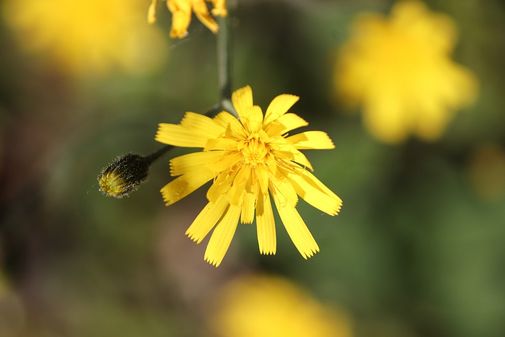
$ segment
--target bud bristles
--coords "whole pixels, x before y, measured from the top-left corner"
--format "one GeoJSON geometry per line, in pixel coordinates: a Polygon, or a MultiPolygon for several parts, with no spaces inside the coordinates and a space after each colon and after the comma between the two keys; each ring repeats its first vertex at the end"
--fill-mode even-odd
{"type": "Polygon", "coordinates": [[[130,193],[138,189],[138,187],[147,179],[149,168],[151,161],[139,155],[129,153],[117,158],[110,164],[102,170],[98,177],[99,190],[107,196],[117,198],[127,197],[130,193]]]}

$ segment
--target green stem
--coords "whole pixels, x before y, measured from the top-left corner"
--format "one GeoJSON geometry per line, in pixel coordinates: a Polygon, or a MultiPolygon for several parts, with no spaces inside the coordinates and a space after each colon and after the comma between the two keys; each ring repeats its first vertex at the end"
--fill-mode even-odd
{"type": "MultiPolygon", "coordinates": [[[[231,102],[231,95],[232,91],[231,80],[231,55],[229,21],[228,17],[218,17],[219,27],[219,31],[217,35],[217,67],[219,91],[219,100],[217,104],[205,114],[208,116],[213,116],[222,110],[225,110],[238,116],[231,102]]],[[[147,168],[159,158],[174,148],[172,145],[166,145],[161,147],[157,150],[150,154],[142,157],[147,168]]]]}
{"type": "Polygon", "coordinates": [[[220,100],[220,107],[230,112],[236,114],[231,103],[231,94],[232,90],[231,79],[231,47],[230,36],[229,21],[228,17],[218,17],[219,29],[217,39],[217,66],[220,100]]]}
{"type": "Polygon", "coordinates": [[[149,164],[150,165],[164,154],[174,148],[174,146],[170,145],[165,145],[156,151],[146,156],[144,156],[144,158],[149,164]]]}
{"type": "MultiPolygon", "coordinates": [[[[236,113],[231,102],[231,61],[230,54],[231,56],[230,36],[229,21],[228,17],[218,17],[219,29],[217,36],[217,66],[219,90],[219,102],[217,106],[208,111],[205,115],[212,116],[219,112],[222,108],[236,115],[236,113]]],[[[144,158],[151,164],[164,154],[174,147],[170,145],[166,145],[144,158]]]]}

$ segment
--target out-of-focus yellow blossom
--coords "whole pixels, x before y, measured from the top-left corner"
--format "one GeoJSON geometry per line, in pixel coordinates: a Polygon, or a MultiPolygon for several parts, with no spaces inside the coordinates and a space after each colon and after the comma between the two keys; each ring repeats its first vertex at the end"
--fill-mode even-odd
{"type": "Polygon", "coordinates": [[[180,124],[161,124],[155,138],[159,142],[175,146],[203,148],[202,152],[197,152],[175,158],[170,161],[170,172],[172,176],[179,176],[160,190],[167,206],[183,198],[212,179],[213,183],[207,193],[209,202],[193,222],[185,234],[199,244],[215,226],[205,253],[205,260],[218,267],[226,253],[239,223],[250,224],[256,219],[259,248],[261,254],[276,254],[276,231],[270,196],[272,196],[282,221],[293,242],[303,257],[307,259],[319,251],[319,247],[295,207],[299,196],[313,206],[331,215],[337,215],[343,201],[310,173],[312,166],[301,150],[312,149],[333,149],[334,145],[326,133],[319,131],[307,131],[287,137],[287,133],[309,124],[303,119],[288,111],[298,100],[298,96],[283,94],[273,99],[264,116],[260,107],[253,104],[252,89],[248,86],[233,92],[232,103],[240,119],[225,111],[212,118],[188,111],[180,124]]]}
{"type": "Polygon", "coordinates": [[[497,200],[505,196],[505,152],[496,145],[487,145],[479,148],[472,156],[468,170],[470,182],[478,196],[486,200],[497,200]]]}
{"type": "Polygon", "coordinates": [[[454,111],[469,104],[475,100],[477,89],[477,80],[469,70],[453,62],[450,57],[457,39],[455,23],[448,16],[431,12],[420,1],[401,1],[393,7],[391,16],[387,18],[377,14],[363,14],[355,22],[351,31],[351,37],[341,50],[336,69],[336,82],[337,88],[344,102],[352,106],[362,106],[364,123],[373,135],[386,142],[395,143],[402,141],[411,133],[425,140],[433,140],[439,137],[452,117],[454,111]]]}
{"type": "Polygon", "coordinates": [[[219,304],[210,319],[211,328],[220,337],[348,337],[352,336],[349,319],[343,313],[325,306],[318,302],[294,284],[284,279],[268,276],[249,276],[236,280],[226,287],[217,296],[219,304]]]}
{"type": "Polygon", "coordinates": [[[22,45],[29,50],[49,53],[67,70],[78,72],[102,72],[114,66],[133,73],[149,71],[159,66],[166,56],[167,48],[161,33],[146,26],[144,19],[143,3],[138,1],[107,0],[8,0],[3,5],[5,19],[10,27],[16,32],[22,45]]]}
{"type": "MultiPolygon", "coordinates": [[[[218,31],[218,25],[209,11],[205,0],[166,0],[166,5],[172,14],[172,25],[170,35],[173,38],[183,38],[187,35],[187,31],[190,24],[193,11],[198,19],[210,30],[215,33],[218,31]]],[[[213,4],[212,14],[215,16],[227,16],[226,0],[206,0],[213,4]]],[[[148,15],[147,19],[150,24],[156,22],[156,14],[158,5],[161,0],[152,0],[151,4],[148,10],[148,15]]]]}

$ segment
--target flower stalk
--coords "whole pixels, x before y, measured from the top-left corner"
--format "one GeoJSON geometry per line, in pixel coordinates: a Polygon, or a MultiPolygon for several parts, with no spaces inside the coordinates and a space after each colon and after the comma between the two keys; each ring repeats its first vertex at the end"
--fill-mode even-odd
{"type": "Polygon", "coordinates": [[[220,96],[220,100],[219,104],[222,109],[229,111],[235,114],[235,112],[230,100],[232,91],[231,80],[231,46],[229,24],[229,20],[227,16],[218,18],[219,26],[219,31],[217,35],[217,58],[218,80],[220,96]]]}
{"type": "MultiPolygon", "coordinates": [[[[175,147],[167,144],[149,155],[143,156],[135,154],[127,154],[119,157],[110,164],[104,168],[98,177],[99,190],[109,197],[118,198],[122,198],[137,190],[142,183],[146,181],[149,167],[156,161],[175,147]]],[[[236,112],[231,102],[232,87],[231,80],[231,50],[229,21],[228,16],[222,16],[218,18],[219,29],[217,33],[217,72],[219,92],[219,102],[204,115],[213,116],[223,110],[225,110],[237,116],[236,112]]]]}

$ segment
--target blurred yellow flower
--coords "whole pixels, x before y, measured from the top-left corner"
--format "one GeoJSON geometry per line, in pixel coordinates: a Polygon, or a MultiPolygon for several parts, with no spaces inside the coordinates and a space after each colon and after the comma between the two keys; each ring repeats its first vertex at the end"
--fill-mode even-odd
{"type": "Polygon", "coordinates": [[[287,111],[299,100],[297,96],[282,94],[273,99],[264,116],[260,107],[253,104],[252,89],[248,86],[233,92],[232,103],[239,116],[239,120],[225,110],[213,118],[191,112],[187,113],[180,124],[160,124],[155,139],[162,143],[178,146],[203,148],[203,152],[196,152],[175,158],[170,161],[171,176],[179,176],[160,190],[167,206],[183,198],[210,180],[214,182],[207,193],[208,203],[185,233],[199,244],[216,225],[205,253],[205,260],[217,267],[226,254],[239,222],[246,224],[253,223],[256,214],[257,233],[260,254],[276,254],[276,232],[270,197],[272,196],[282,221],[294,244],[305,260],[319,251],[319,247],[295,207],[300,196],[311,205],[331,215],[337,215],[343,201],[310,173],[311,164],[300,150],[311,149],[333,149],[334,145],[326,133],[319,131],[307,131],[288,137],[286,133],[309,124],[296,115],[287,111]]]}
{"type": "MultiPolygon", "coordinates": [[[[173,38],[184,38],[187,34],[187,30],[190,24],[192,16],[192,12],[194,12],[198,19],[210,30],[215,33],[218,31],[218,25],[210,13],[205,0],[166,0],[166,4],[172,15],[172,25],[170,35],[173,38]]],[[[213,3],[212,15],[216,16],[227,16],[226,0],[206,0],[213,3]]],[[[156,20],[156,12],[160,0],[152,0],[151,4],[148,10],[148,22],[153,24],[156,20]]]]}
{"type": "Polygon", "coordinates": [[[22,0],[8,0],[3,4],[5,20],[8,24],[17,34],[23,46],[33,51],[40,51],[49,53],[67,70],[78,72],[101,72],[107,70],[112,66],[118,66],[123,69],[132,72],[144,72],[152,69],[159,65],[166,56],[166,45],[161,35],[158,31],[151,29],[145,25],[142,2],[136,1],[110,0],[22,0]]]}
{"type": "Polygon", "coordinates": [[[212,330],[220,337],[348,337],[352,335],[349,320],[343,313],[325,306],[318,302],[294,284],[284,279],[268,276],[248,276],[237,280],[226,287],[217,297],[218,306],[209,319],[212,330]]]}
{"type": "Polygon", "coordinates": [[[453,62],[450,57],[457,39],[455,24],[447,15],[431,13],[421,1],[401,1],[393,7],[391,17],[387,18],[377,14],[363,14],[355,22],[351,31],[351,37],[341,49],[336,69],[336,86],[344,102],[352,106],[362,105],[364,122],[370,132],[382,141],[396,143],[405,139],[409,134],[413,134],[425,140],[433,140],[439,137],[452,117],[453,111],[474,102],[477,92],[477,80],[469,70],[453,62]]]}

